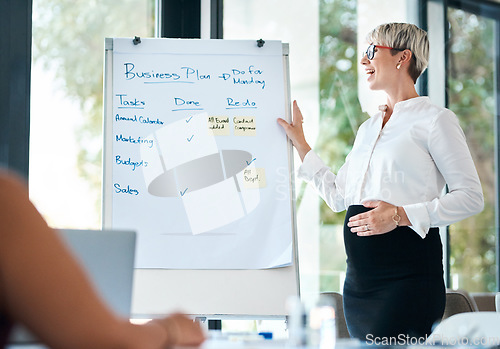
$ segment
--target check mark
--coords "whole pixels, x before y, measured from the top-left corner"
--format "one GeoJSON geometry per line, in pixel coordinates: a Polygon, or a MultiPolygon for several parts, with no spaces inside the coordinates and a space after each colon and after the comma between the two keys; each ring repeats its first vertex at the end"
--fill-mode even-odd
{"type": "Polygon", "coordinates": [[[188,143],[189,142],[193,139],[194,135],[190,136],[192,137],[187,138],[188,143]]]}
{"type": "Polygon", "coordinates": [[[184,196],[184,195],[188,189],[187,187],[185,190],[180,192],[181,197],[184,196]]]}
{"type": "Polygon", "coordinates": [[[187,124],[188,123],[189,123],[193,117],[194,116],[190,116],[189,118],[185,120],[187,124]]]}
{"type": "Polygon", "coordinates": [[[255,158],[253,158],[250,162],[246,161],[247,165],[249,165],[257,159],[255,158]]]}

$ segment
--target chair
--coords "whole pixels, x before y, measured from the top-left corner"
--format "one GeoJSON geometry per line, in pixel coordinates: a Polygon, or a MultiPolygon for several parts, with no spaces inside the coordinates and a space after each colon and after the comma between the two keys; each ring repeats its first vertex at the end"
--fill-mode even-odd
{"type": "Polygon", "coordinates": [[[345,319],[343,308],[343,301],[342,294],[335,292],[324,292],[320,295],[333,298],[335,303],[336,316],[337,338],[350,338],[345,319]]]}
{"type": "Polygon", "coordinates": [[[444,320],[456,314],[468,312],[477,312],[478,310],[476,305],[473,300],[466,291],[462,290],[452,290],[448,289],[446,292],[446,303],[445,310],[443,315],[442,320],[444,320]]]}
{"type": "Polygon", "coordinates": [[[492,312],[479,312],[467,312],[453,315],[443,321],[439,324],[428,338],[427,343],[447,346],[450,345],[454,346],[458,345],[470,347],[475,346],[488,347],[492,347],[500,345],[500,313],[492,312]]]}
{"type": "Polygon", "coordinates": [[[480,292],[476,293],[472,293],[470,294],[475,303],[476,304],[479,311],[496,311],[495,300],[495,293],[485,292],[480,292]]]}

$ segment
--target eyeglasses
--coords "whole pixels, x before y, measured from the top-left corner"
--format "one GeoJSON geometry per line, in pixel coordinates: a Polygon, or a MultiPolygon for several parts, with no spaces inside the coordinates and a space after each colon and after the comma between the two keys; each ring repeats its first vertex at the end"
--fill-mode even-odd
{"type": "Polygon", "coordinates": [[[366,52],[363,53],[363,56],[366,56],[370,60],[372,60],[374,57],[375,52],[375,48],[396,49],[395,50],[402,51],[406,50],[404,49],[395,48],[383,46],[371,44],[372,45],[369,45],[366,51],[366,52]]]}

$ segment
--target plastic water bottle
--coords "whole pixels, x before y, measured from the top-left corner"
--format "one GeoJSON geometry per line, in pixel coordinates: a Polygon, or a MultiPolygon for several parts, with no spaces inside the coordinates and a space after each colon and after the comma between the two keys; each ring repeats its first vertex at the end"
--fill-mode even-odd
{"type": "Polygon", "coordinates": [[[335,346],[337,334],[336,331],[334,299],[326,296],[321,296],[309,313],[308,329],[309,335],[307,344],[313,347],[318,347],[321,349],[330,349],[335,346]]]}
{"type": "Polygon", "coordinates": [[[304,305],[298,297],[291,297],[287,300],[286,309],[287,307],[288,317],[287,325],[288,333],[288,342],[290,346],[294,346],[299,347],[306,345],[306,331],[307,317],[304,305]]]}

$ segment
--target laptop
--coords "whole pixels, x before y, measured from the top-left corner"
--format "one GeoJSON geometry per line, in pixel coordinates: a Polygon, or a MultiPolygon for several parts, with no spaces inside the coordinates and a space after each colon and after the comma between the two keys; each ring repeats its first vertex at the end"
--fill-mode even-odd
{"type": "MultiPolygon", "coordinates": [[[[65,229],[59,231],[61,236],[89,276],[97,292],[112,310],[123,317],[130,318],[132,293],[136,238],[135,231],[115,230],[85,230],[65,229]]],[[[17,326],[13,330],[8,343],[15,344],[37,343],[37,339],[21,326],[17,326]]]]}

